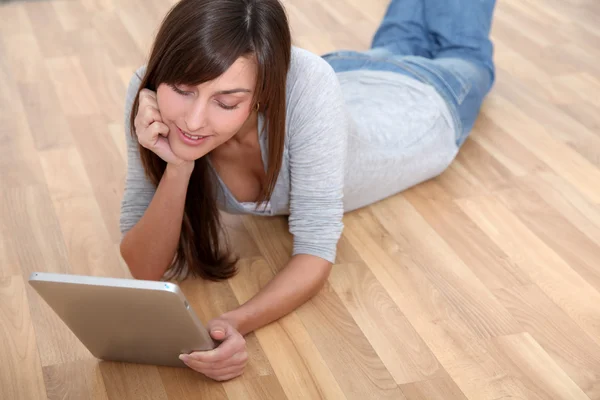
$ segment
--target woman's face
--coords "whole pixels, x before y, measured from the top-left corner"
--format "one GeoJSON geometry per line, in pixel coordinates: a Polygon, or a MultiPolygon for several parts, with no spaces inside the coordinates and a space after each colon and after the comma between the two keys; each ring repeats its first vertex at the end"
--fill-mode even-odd
{"type": "Polygon", "coordinates": [[[183,160],[197,160],[230,139],[239,132],[251,129],[252,99],[256,84],[257,68],[255,61],[241,56],[226,72],[217,79],[194,86],[179,85],[174,87],[166,84],[160,84],[157,90],[157,102],[163,121],[169,128],[168,141],[174,154],[183,160]]]}

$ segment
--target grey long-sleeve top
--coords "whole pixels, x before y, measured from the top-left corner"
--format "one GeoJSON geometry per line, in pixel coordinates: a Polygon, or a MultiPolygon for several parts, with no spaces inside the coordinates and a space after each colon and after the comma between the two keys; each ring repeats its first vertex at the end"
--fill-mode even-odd
{"type": "MultiPolygon", "coordinates": [[[[447,106],[433,87],[396,73],[373,71],[353,71],[336,74],[328,63],[317,55],[294,46],[286,88],[287,114],[283,162],[273,194],[265,209],[254,210],[254,203],[239,203],[217,175],[219,208],[226,212],[265,215],[288,215],[289,230],[294,240],[292,255],[311,254],[335,263],[337,245],[343,229],[343,213],[378,201],[441,173],[455,157],[457,150],[454,127],[447,106]]],[[[124,196],[121,205],[121,230],[124,235],[142,217],[157,189],[145,178],[136,143],[131,138],[127,121],[145,67],[141,67],[132,78],[126,96],[125,117],[128,163],[124,196]]],[[[267,165],[267,135],[259,135],[265,169],[267,165]]],[[[259,133],[264,121],[259,116],[259,133]]]]}

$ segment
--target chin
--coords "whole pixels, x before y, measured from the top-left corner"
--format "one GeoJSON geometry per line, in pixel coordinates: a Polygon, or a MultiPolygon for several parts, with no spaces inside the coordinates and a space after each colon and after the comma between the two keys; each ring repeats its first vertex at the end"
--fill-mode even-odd
{"type": "Polygon", "coordinates": [[[194,161],[203,157],[206,153],[206,149],[195,148],[187,146],[185,144],[174,141],[177,143],[170,143],[171,148],[174,154],[179,158],[186,161],[194,161]]]}

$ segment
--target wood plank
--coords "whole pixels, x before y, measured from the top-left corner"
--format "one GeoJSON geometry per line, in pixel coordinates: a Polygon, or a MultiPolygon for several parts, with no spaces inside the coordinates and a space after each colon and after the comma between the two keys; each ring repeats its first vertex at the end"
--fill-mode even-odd
{"type": "Polygon", "coordinates": [[[434,379],[405,384],[400,387],[408,400],[467,400],[467,398],[453,380],[449,378],[434,378],[434,379]]]}
{"type": "Polygon", "coordinates": [[[587,334],[594,338],[600,337],[600,311],[594,304],[600,304],[600,294],[551,249],[546,245],[497,199],[490,197],[474,198],[457,200],[463,211],[479,225],[481,229],[529,275],[531,280],[541,288],[543,292],[565,311],[587,334]]]}
{"type": "Polygon", "coordinates": [[[439,176],[433,179],[453,198],[457,198],[468,197],[488,193],[489,191],[484,185],[465,168],[459,160],[454,160],[446,170],[439,176]]]}
{"type": "Polygon", "coordinates": [[[600,136],[600,120],[597,116],[597,108],[588,103],[577,102],[558,105],[559,108],[567,114],[572,117],[573,120],[577,121],[588,128],[595,136],[600,136]]]}
{"type": "MultiPolygon", "coordinates": [[[[238,256],[242,260],[257,257],[261,257],[261,253],[256,244],[253,237],[248,232],[244,224],[244,215],[229,214],[225,212],[220,212],[222,226],[226,233],[228,243],[232,252],[238,256]]],[[[236,293],[237,301],[242,301],[238,293],[236,293]]]]}
{"type": "Polygon", "coordinates": [[[264,218],[252,216],[244,216],[243,221],[247,230],[253,238],[260,252],[274,272],[278,271],[286,266],[293,248],[293,238],[288,229],[287,219],[284,217],[264,218]]]}
{"type": "Polygon", "coordinates": [[[360,210],[346,216],[346,227],[344,237],[360,252],[361,256],[374,274],[445,369],[468,398],[500,398],[504,396],[522,396],[523,392],[502,366],[500,361],[489,352],[489,341],[477,337],[455,317],[456,311],[451,311],[439,291],[426,278],[418,266],[414,265],[409,258],[401,259],[397,251],[390,250],[395,247],[382,245],[390,242],[390,234],[372,214],[371,210],[360,210]]]}
{"type": "MultiPolygon", "coordinates": [[[[561,141],[566,143],[593,164],[600,167],[600,136],[591,131],[583,124],[563,111],[564,103],[553,105],[546,102],[541,102],[525,87],[505,82],[499,84],[496,91],[522,109],[527,109],[529,116],[536,119],[546,130],[551,135],[561,141]]],[[[574,101],[575,104],[586,104],[582,101],[574,101]]],[[[576,92],[581,93],[585,89],[581,89],[576,92]]],[[[574,87],[574,85],[568,85],[567,86],[574,87]]]]}
{"type": "Polygon", "coordinates": [[[109,362],[101,361],[99,366],[105,386],[107,395],[109,399],[130,400],[138,399],[159,400],[167,400],[168,398],[166,393],[157,367],[152,365],[146,365],[115,362],[109,362]]]}
{"type": "Polygon", "coordinates": [[[594,203],[600,203],[600,186],[591,183],[600,181],[600,170],[576,152],[565,145],[551,138],[543,127],[505,99],[495,96],[492,101],[488,101],[487,115],[497,123],[503,123],[507,128],[509,133],[549,166],[558,175],[566,179],[594,203]],[[523,129],[527,129],[525,134],[520,133],[523,129]]]}
{"type": "Polygon", "coordinates": [[[542,398],[550,400],[559,399],[570,400],[583,399],[588,399],[584,392],[565,374],[531,336],[527,332],[522,334],[498,337],[493,339],[498,348],[505,353],[512,363],[513,371],[518,370],[520,375],[524,378],[522,381],[527,382],[528,398],[542,398]]]}
{"type": "Polygon", "coordinates": [[[544,198],[525,185],[519,185],[515,188],[504,190],[495,193],[496,197],[501,200],[508,209],[529,229],[560,257],[575,271],[592,286],[600,292],[600,246],[588,238],[572,224],[566,217],[555,210],[545,202],[544,198]]]}
{"type": "Polygon", "coordinates": [[[477,337],[486,338],[520,332],[520,328],[516,322],[475,275],[433,229],[403,196],[393,196],[372,208],[372,213],[382,226],[398,244],[399,250],[394,256],[399,262],[417,270],[432,284],[440,298],[438,304],[431,304],[431,308],[440,308],[440,313],[449,315],[460,326],[464,326],[477,337]],[[402,221],[402,225],[395,222],[402,221]]]}
{"type": "Polygon", "coordinates": [[[553,360],[589,397],[594,399],[600,397],[600,346],[596,343],[575,324],[571,318],[545,295],[536,285],[532,284],[510,288],[494,290],[494,294],[519,322],[527,332],[548,354],[553,360]]]}
{"type": "Polygon", "coordinates": [[[37,399],[46,397],[46,392],[35,338],[34,329],[29,311],[29,307],[23,280],[20,275],[0,279],[0,344],[0,356],[3,361],[3,366],[0,370],[0,398],[7,399],[37,399]]]}
{"type": "Polygon", "coordinates": [[[96,114],[99,108],[96,99],[96,95],[92,90],[83,72],[79,57],[74,56],[68,57],[59,57],[46,59],[45,64],[48,70],[50,79],[55,84],[55,88],[57,95],[63,114],[67,116],[84,116],[96,114]]]}
{"type": "Polygon", "coordinates": [[[93,15],[88,12],[80,1],[75,2],[67,0],[55,0],[51,2],[51,6],[53,7],[59,23],[62,28],[65,32],[75,32],[86,29],[91,23],[91,16],[93,15]]]}
{"type": "Polygon", "coordinates": [[[549,170],[549,167],[510,135],[505,132],[500,126],[487,117],[484,106],[484,111],[478,118],[474,130],[469,139],[475,142],[493,156],[497,160],[514,176],[522,176],[535,171],[544,170],[549,170]]]}
{"type": "MultiPolygon", "coordinates": [[[[0,57],[0,85],[2,85],[3,89],[0,93],[0,109],[2,109],[4,114],[23,113],[22,104],[21,104],[17,86],[8,62],[8,57],[0,57]]],[[[0,54],[7,54],[6,48],[0,35],[0,54]]]]}
{"type": "Polygon", "coordinates": [[[162,4],[158,5],[145,0],[130,0],[129,2],[119,3],[119,10],[118,15],[123,25],[138,48],[144,55],[149,54],[155,33],[168,9],[169,5],[163,1],[162,4]]]}
{"type": "Polygon", "coordinates": [[[98,361],[94,359],[90,359],[80,361],[65,363],[43,367],[44,379],[48,394],[48,400],[76,399],[109,400],[100,369],[98,361]]]}
{"type": "MultiPolygon", "coordinates": [[[[296,313],[292,313],[279,320],[256,331],[256,336],[262,347],[288,399],[345,399],[345,396],[296,313]]],[[[262,258],[245,259],[240,262],[238,275],[230,280],[230,285],[240,303],[246,302],[258,292],[273,277],[273,273],[262,258]]]]}
{"type": "Polygon", "coordinates": [[[347,399],[357,400],[376,399],[393,399],[397,400],[405,398],[391,375],[375,351],[337,295],[328,284],[314,297],[297,310],[297,312],[315,344],[344,393],[347,399]]]}
{"type": "Polygon", "coordinates": [[[566,181],[552,173],[540,173],[529,177],[524,177],[524,184],[529,187],[533,188],[545,201],[562,214],[568,217],[569,221],[577,227],[580,231],[585,233],[589,239],[600,245],[600,209],[591,204],[571,185],[566,181]]]}
{"type": "Polygon", "coordinates": [[[129,271],[123,269],[116,255],[113,251],[113,244],[106,228],[92,188],[84,169],[83,162],[75,149],[60,149],[39,153],[54,208],[60,222],[62,233],[67,245],[71,273],[87,275],[125,278],[130,276],[129,271]]]}
{"type": "Polygon", "coordinates": [[[453,250],[487,288],[492,289],[525,284],[531,281],[506,254],[449,198],[440,198],[439,192],[445,193],[436,181],[429,181],[407,192],[403,195],[411,204],[435,230],[439,236],[451,246],[453,250]]]}
{"type": "MultiPolygon", "coordinates": [[[[24,279],[36,271],[68,273],[70,267],[59,223],[52,207],[52,203],[46,187],[33,186],[18,188],[5,188],[1,191],[0,212],[0,224],[6,246],[15,251],[24,279]]],[[[31,318],[35,327],[40,359],[42,366],[57,364],[63,362],[89,358],[89,353],[46,303],[30,286],[26,287],[31,313],[31,318]]]]}
{"type": "Polygon", "coordinates": [[[419,336],[415,330],[365,264],[342,264],[334,266],[329,281],[331,285],[344,305],[365,335],[396,382],[400,385],[417,381],[446,377],[447,373],[439,364],[435,356],[419,336]]]}
{"type": "Polygon", "coordinates": [[[77,51],[73,48],[70,36],[72,34],[65,31],[62,27],[55,9],[51,2],[24,2],[23,6],[31,23],[31,28],[30,32],[34,34],[39,44],[41,52],[44,58],[71,56],[77,51]]]}
{"type": "Polygon", "coordinates": [[[213,381],[190,369],[176,368],[159,368],[160,377],[166,393],[169,400],[188,399],[201,399],[228,400],[227,394],[221,383],[213,381]]]}
{"type": "Polygon", "coordinates": [[[15,249],[24,277],[35,271],[64,272],[68,269],[68,263],[64,243],[59,224],[51,204],[46,186],[25,186],[23,187],[4,187],[1,192],[0,213],[0,224],[3,234],[3,239],[9,248],[15,249]]]}
{"type": "Polygon", "coordinates": [[[125,96],[127,86],[123,85],[120,77],[112,61],[104,49],[90,48],[80,58],[80,66],[95,100],[99,107],[93,113],[104,115],[109,121],[114,122],[123,123],[124,116],[125,96]]]}
{"type": "Polygon", "coordinates": [[[12,2],[3,4],[0,8],[0,18],[3,22],[0,26],[0,36],[4,38],[10,37],[14,35],[29,34],[32,32],[32,26],[26,11],[22,2],[12,2]]]}
{"type": "Polygon", "coordinates": [[[125,133],[124,122],[108,123],[108,130],[112,139],[114,144],[122,158],[123,162],[127,162],[127,147],[125,139],[125,133]]]}
{"type": "Polygon", "coordinates": [[[46,74],[42,74],[36,83],[26,83],[18,85],[32,136],[37,150],[44,150],[54,148],[67,147],[72,144],[72,136],[61,108],[53,85],[46,74]]]}
{"type": "Polygon", "coordinates": [[[17,82],[24,83],[32,83],[37,82],[44,73],[43,57],[36,38],[32,33],[15,33],[3,37],[3,53],[7,56],[3,57],[2,64],[6,63],[9,68],[10,74],[12,77],[12,86],[17,82]]]}
{"type": "Polygon", "coordinates": [[[0,115],[0,147],[0,170],[2,170],[2,174],[0,174],[0,186],[3,188],[15,188],[27,186],[39,186],[44,184],[44,178],[41,172],[38,156],[26,118],[22,113],[3,112],[0,115]]]}
{"type": "Polygon", "coordinates": [[[258,376],[247,379],[229,381],[224,383],[225,389],[230,400],[240,399],[259,400],[286,400],[287,398],[277,379],[274,375],[266,375],[264,376],[258,376]]]}
{"type": "Polygon", "coordinates": [[[93,26],[100,36],[103,46],[103,53],[109,57],[112,64],[117,67],[125,67],[130,65],[141,66],[145,61],[144,55],[133,40],[129,32],[125,27],[118,14],[112,12],[97,12],[93,14],[93,26]]]}
{"type": "Polygon", "coordinates": [[[119,226],[120,204],[122,198],[125,179],[126,165],[113,142],[109,137],[108,128],[108,122],[105,117],[97,115],[85,117],[69,117],[68,121],[70,129],[74,134],[74,140],[83,161],[88,178],[91,184],[105,224],[113,243],[120,243],[121,235],[119,226]]]}

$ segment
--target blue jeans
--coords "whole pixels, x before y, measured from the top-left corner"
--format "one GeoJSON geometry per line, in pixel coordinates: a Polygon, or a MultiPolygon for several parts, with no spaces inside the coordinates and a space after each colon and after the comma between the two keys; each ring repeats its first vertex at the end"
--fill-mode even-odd
{"type": "Polygon", "coordinates": [[[375,34],[370,49],[366,51],[340,50],[322,56],[333,68],[336,72],[359,70],[374,70],[391,71],[406,75],[433,86],[448,104],[457,131],[457,145],[461,146],[471,131],[479,112],[483,100],[492,87],[495,77],[495,69],[493,59],[493,45],[489,38],[495,0],[391,0],[383,20],[375,34]]]}

